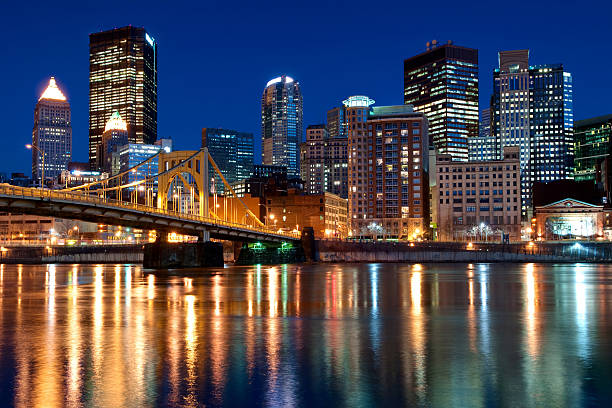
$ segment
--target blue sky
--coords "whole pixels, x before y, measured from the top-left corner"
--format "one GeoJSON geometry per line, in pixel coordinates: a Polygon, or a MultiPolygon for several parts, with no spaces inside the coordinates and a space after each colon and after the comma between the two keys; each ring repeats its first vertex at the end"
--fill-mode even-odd
{"type": "Polygon", "coordinates": [[[610,16],[612,5],[602,1],[573,1],[457,2],[361,1],[257,2],[209,1],[204,2],[162,1],[115,1],[92,2],[58,1],[8,2],[1,7],[0,27],[4,40],[0,69],[5,97],[0,100],[0,109],[5,119],[0,131],[5,143],[0,152],[0,171],[30,171],[31,154],[23,146],[31,141],[34,105],[52,74],[71,102],[73,125],[73,161],[86,161],[88,138],[88,33],[127,25],[144,26],[158,41],[159,70],[158,136],[174,138],[177,149],[199,149],[202,127],[226,127],[255,133],[257,155],[260,151],[260,98],[266,81],[281,74],[290,75],[301,83],[304,97],[304,125],[324,123],[326,111],[350,95],[363,94],[370,96],[380,105],[403,103],[403,59],[424,51],[426,42],[435,39],[441,42],[449,41],[479,49],[481,108],[487,107],[491,92],[492,70],[496,67],[498,50],[530,48],[532,64],[562,63],[574,76],[574,112],[577,119],[612,113],[612,65],[610,16]]]}

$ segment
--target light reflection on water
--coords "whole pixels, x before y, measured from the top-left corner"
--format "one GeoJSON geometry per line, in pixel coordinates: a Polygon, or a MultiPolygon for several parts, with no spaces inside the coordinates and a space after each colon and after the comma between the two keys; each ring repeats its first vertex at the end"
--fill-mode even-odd
{"type": "Polygon", "coordinates": [[[612,398],[612,265],[471,264],[465,265],[395,264],[349,264],[339,265],[237,267],[193,272],[186,276],[173,276],[128,265],[62,265],[32,266],[0,265],[0,402],[4,405],[31,406],[237,406],[256,405],[279,406],[400,406],[557,406],[608,405],[612,398]]]}

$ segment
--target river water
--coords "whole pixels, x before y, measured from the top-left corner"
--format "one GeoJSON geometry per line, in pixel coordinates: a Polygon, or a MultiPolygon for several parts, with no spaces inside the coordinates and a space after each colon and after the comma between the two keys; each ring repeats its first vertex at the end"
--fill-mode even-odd
{"type": "Polygon", "coordinates": [[[446,407],[515,406],[519,407],[612,406],[612,265],[470,264],[323,264],[240,267],[184,272],[173,275],[129,265],[0,265],[0,406],[65,406],[140,407],[149,406],[389,406],[429,406],[446,407]]]}

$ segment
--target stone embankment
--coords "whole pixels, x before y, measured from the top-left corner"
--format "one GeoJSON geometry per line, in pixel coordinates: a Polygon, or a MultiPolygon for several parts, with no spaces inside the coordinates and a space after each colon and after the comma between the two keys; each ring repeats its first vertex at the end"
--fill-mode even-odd
{"type": "Polygon", "coordinates": [[[0,263],[23,264],[58,263],[98,263],[102,264],[107,263],[143,263],[143,245],[138,245],[98,245],[76,246],[36,247],[4,247],[0,255],[0,263]]]}
{"type": "Polygon", "coordinates": [[[456,262],[461,263],[470,262],[612,262],[612,244],[600,242],[562,242],[556,243],[528,242],[506,244],[490,243],[452,243],[430,242],[424,243],[362,242],[349,242],[326,240],[316,241],[316,260],[323,262],[456,262]]]}

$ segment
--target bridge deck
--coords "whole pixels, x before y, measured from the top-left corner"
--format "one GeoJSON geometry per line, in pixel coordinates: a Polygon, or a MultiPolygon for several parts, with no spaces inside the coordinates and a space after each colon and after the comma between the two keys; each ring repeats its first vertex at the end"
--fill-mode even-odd
{"type": "Polygon", "coordinates": [[[171,231],[188,235],[196,235],[207,230],[212,238],[235,240],[256,241],[296,241],[300,239],[298,234],[273,230],[269,228],[254,226],[203,216],[159,209],[154,207],[74,192],[69,192],[35,188],[19,187],[0,183],[0,210],[8,212],[33,214],[61,218],[75,219],[111,225],[122,225],[151,230],[171,231]]]}

